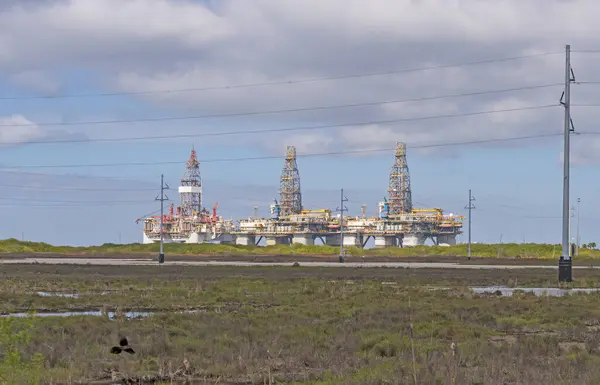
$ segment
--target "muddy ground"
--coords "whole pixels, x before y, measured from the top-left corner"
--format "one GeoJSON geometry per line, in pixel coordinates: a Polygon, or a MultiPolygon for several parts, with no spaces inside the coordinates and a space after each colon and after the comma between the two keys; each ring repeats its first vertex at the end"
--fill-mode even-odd
{"type": "MultiPolygon", "coordinates": [[[[0,279],[48,280],[59,279],[78,280],[89,282],[115,279],[136,281],[143,280],[166,280],[171,281],[195,279],[218,279],[234,277],[258,278],[277,281],[308,278],[336,280],[375,280],[396,281],[408,284],[420,285],[439,284],[485,286],[503,285],[510,286],[530,286],[545,287],[557,285],[557,271],[553,269],[527,269],[519,270],[489,269],[481,270],[459,269],[364,268],[344,268],[334,269],[326,267],[280,267],[208,266],[125,266],[24,264],[0,265],[0,279]]],[[[575,286],[592,287],[600,286],[600,271],[589,269],[573,271],[575,286]]]]}

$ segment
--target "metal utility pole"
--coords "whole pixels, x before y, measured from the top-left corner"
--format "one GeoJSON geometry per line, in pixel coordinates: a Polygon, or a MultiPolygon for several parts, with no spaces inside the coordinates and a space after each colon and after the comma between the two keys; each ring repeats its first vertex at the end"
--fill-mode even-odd
{"type": "Polygon", "coordinates": [[[570,45],[566,45],[565,66],[565,88],[561,99],[561,103],[564,107],[565,111],[564,118],[564,160],[563,183],[563,203],[562,226],[562,254],[559,260],[559,274],[558,278],[560,282],[572,282],[572,260],[570,250],[570,236],[569,232],[570,212],[569,190],[570,186],[570,133],[574,131],[570,113],[570,85],[575,79],[570,60],[570,45]]]}
{"type": "Polygon", "coordinates": [[[164,263],[164,235],[163,230],[164,208],[164,201],[168,201],[170,199],[165,195],[164,191],[169,189],[169,187],[164,181],[164,175],[161,174],[161,190],[160,195],[154,199],[161,202],[160,215],[160,248],[158,261],[160,265],[164,263]]]}
{"type": "Polygon", "coordinates": [[[471,230],[472,214],[472,210],[476,208],[474,204],[472,203],[476,200],[474,196],[473,197],[470,189],[469,192],[469,201],[468,205],[465,206],[465,209],[468,209],[468,256],[470,259],[471,255],[471,230]]]}
{"type": "Polygon", "coordinates": [[[340,212],[340,249],[339,262],[342,263],[344,262],[344,238],[343,234],[344,216],[344,212],[349,210],[348,209],[343,203],[348,201],[348,200],[344,195],[343,189],[341,189],[340,206],[335,210],[340,212]]]}
{"type": "Polygon", "coordinates": [[[580,255],[579,254],[580,242],[580,205],[581,199],[579,198],[577,198],[577,223],[576,246],[577,244],[576,252],[576,256],[580,255]]]}
{"type": "Polygon", "coordinates": [[[574,239],[572,237],[572,219],[575,215],[575,206],[573,205],[572,204],[569,213],[569,254],[572,258],[573,252],[572,248],[574,239]]]}

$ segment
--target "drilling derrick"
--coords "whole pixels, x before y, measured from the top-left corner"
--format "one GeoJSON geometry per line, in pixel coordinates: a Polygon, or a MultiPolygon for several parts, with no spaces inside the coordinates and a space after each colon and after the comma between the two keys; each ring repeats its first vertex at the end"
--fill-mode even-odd
{"type": "Polygon", "coordinates": [[[199,167],[199,162],[197,158],[195,149],[192,147],[191,153],[187,163],[186,171],[181,180],[181,185],[179,186],[179,190],[181,201],[181,211],[180,213],[182,217],[191,217],[195,214],[199,214],[202,210],[202,185],[199,167]]]}
{"type": "Polygon", "coordinates": [[[298,214],[302,211],[302,202],[299,173],[296,161],[296,150],[294,146],[287,146],[285,162],[282,172],[280,182],[280,200],[279,204],[280,208],[280,215],[285,216],[287,215],[298,214]]]}
{"type": "Polygon", "coordinates": [[[406,159],[406,144],[402,142],[397,142],[397,146],[395,156],[395,161],[390,171],[389,183],[389,187],[388,191],[389,195],[389,216],[400,215],[404,213],[410,213],[412,210],[412,199],[409,170],[406,159]]]}

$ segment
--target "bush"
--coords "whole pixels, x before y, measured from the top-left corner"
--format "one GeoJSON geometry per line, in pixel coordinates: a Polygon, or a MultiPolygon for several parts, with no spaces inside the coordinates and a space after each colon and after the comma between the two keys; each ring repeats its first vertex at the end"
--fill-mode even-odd
{"type": "Polygon", "coordinates": [[[44,360],[43,356],[39,354],[35,354],[27,359],[20,352],[19,348],[30,344],[32,324],[31,319],[17,319],[13,317],[7,317],[5,318],[0,318],[0,379],[2,383],[11,384],[42,384],[42,372],[44,368],[44,360]]]}

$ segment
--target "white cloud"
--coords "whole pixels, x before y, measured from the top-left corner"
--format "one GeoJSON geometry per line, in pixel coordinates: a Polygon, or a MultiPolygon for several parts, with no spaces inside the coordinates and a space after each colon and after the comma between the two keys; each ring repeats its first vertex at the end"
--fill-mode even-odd
{"type": "Polygon", "coordinates": [[[25,117],[21,115],[14,115],[12,116],[0,117],[0,143],[5,145],[18,144],[42,138],[46,135],[43,130],[25,117]]]}
{"type": "MultiPolygon", "coordinates": [[[[0,67],[13,71],[31,66],[45,68],[85,67],[107,77],[112,83],[106,86],[126,91],[215,87],[416,68],[552,51],[559,54],[526,59],[388,75],[285,85],[146,95],[144,99],[179,114],[201,115],[409,99],[561,82],[563,77],[563,43],[571,43],[574,49],[600,48],[600,26],[594,19],[600,12],[600,3],[594,0],[564,1],[559,0],[503,1],[447,0],[373,0],[366,3],[362,0],[285,0],[223,0],[218,2],[183,0],[72,0],[41,3],[31,7],[11,8],[0,15],[0,67]],[[31,26],[35,24],[37,33],[31,34],[31,26]]],[[[548,133],[560,130],[560,86],[506,93],[349,108],[229,118],[219,121],[235,130],[268,127],[350,124],[345,127],[272,135],[269,140],[256,136],[244,136],[244,142],[280,154],[285,144],[295,144],[299,150],[319,151],[392,147],[398,139],[417,144],[467,141],[548,133]],[[351,126],[355,123],[515,108],[556,103],[556,109],[541,109],[453,118],[416,120],[409,122],[351,126]]],[[[578,80],[592,80],[599,57],[574,53],[573,61],[578,80]]],[[[573,95],[580,102],[600,98],[600,87],[588,88],[573,95]]],[[[578,125],[598,119],[590,110],[585,117],[578,117],[578,125]]],[[[198,123],[197,133],[212,125],[198,123]]],[[[489,145],[516,146],[516,142],[489,145]]]]}
{"type": "MultiPolygon", "coordinates": [[[[600,162],[600,135],[596,136],[584,135],[579,136],[577,135],[571,135],[571,140],[570,161],[572,165],[592,165],[600,162]]],[[[560,165],[563,165],[564,151],[560,151],[559,158],[560,165]]]]}
{"type": "Polygon", "coordinates": [[[80,133],[69,133],[62,130],[51,130],[41,127],[24,116],[19,114],[8,116],[0,116],[0,145],[7,146],[13,146],[22,145],[35,142],[45,141],[77,140],[79,141],[87,139],[87,135],[80,133]]]}

